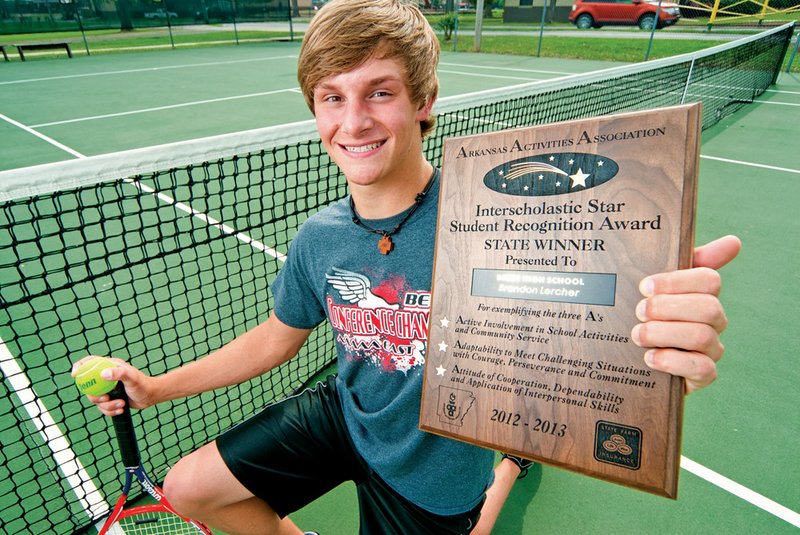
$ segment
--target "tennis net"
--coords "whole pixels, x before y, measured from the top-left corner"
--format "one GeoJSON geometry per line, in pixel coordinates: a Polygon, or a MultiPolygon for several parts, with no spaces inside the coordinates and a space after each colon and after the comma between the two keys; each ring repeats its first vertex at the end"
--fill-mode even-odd
{"type": "MultiPolygon", "coordinates": [[[[116,355],[155,375],[203,356],[266,318],[271,308],[270,286],[296,230],[312,213],[347,194],[345,180],[323,151],[311,122],[3,172],[0,178],[0,364],[4,378],[0,392],[0,433],[3,437],[0,473],[0,532],[26,534],[84,532],[105,515],[120,486],[108,422],[95,410],[89,410],[69,377],[71,362],[87,354],[116,355]]],[[[424,144],[429,160],[439,162],[444,138],[591,116],[702,101],[704,129],[758,96],[775,82],[794,29],[792,24],[698,53],[442,100],[437,106],[437,130],[424,144]]],[[[333,362],[334,352],[330,331],[323,327],[316,330],[299,356],[274,371],[242,385],[135,412],[145,462],[160,479],[178,458],[275,400],[294,393],[333,362]]]]}

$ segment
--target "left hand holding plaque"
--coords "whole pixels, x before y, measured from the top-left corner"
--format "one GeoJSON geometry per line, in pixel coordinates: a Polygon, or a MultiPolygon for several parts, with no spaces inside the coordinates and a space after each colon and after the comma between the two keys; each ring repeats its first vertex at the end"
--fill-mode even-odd
{"type": "Polygon", "coordinates": [[[735,258],[741,249],[741,241],[735,236],[725,236],[695,249],[693,257],[694,268],[652,275],[644,279],[640,285],[640,290],[645,297],[636,308],[637,317],[642,323],[634,327],[632,338],[641,347],[652,348],[645,353],[645,361],[651,368],[674,375],[684,377],[687,394],[709,385],[716,379],[716,363],[721,359],[724,349],[718,336],[727,328],[727,318],[718,297],[721,289],[721,277],[717,271],[735,258]]]}

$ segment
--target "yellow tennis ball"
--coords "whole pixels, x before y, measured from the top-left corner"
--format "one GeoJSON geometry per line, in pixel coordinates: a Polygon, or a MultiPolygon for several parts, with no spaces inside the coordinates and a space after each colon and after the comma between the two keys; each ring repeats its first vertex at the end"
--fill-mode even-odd
{"type": "Polygon", "coordinates": [[[104,369],[116,367],[117,365],[109,359],[101,357],[94,357],[81,364],[76,371],[74,379],[79,390],[86,395],[98,396],[109,393],[116,385],[118,381],[111,381],[103,379],[100,375],[104,369]]]}

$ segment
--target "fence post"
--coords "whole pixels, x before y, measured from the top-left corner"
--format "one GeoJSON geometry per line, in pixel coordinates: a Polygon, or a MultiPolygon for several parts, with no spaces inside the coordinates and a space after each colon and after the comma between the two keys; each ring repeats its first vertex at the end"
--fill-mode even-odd
{"type": "Polygon", "coordinates": [[[483,18],[484,0],[477,0],[476,7],[476,16],[474,42],[473,49],[474,47],[474,52],[480,52],[481,46],[481,38],[483,18]]]}
{"type": "Polygon", "coordinates": [[[76,12],[76,16],[78,23],[79,27],[87,54],[87,56],[90,55],[86,33],[82,23],[80,12],[80,5],[76,4],[77,7],[76,12]]]}
{"type": "Polygon", "coordinates": [[[653,26],[651,30],[648,46],[644,60],[644,61],[648,61],[651,50],[654,34],[659,23],[660,17],[661,4],[661,0],[659,0],[658,3],[653,26]]]}
{"type": "Polygon", "coordinates": [[[548,0],[543,0],[542,13],[540,28],[538,44],[537,45],[537,52],[536,56],[540,57],[544,29],[546,17],[547,6],[548,0]]]}
{"type": "Polygon", "coordinates": [[[290,40],[292,42],[294,41],[293,18],[292,2],[290,0],[288,3],[289,26],[290,40]]]}
{"type": "Polygon", "coordinates": [[[769,3],[769,0],[764,0],[764,2],[758,21],[759,26],[763,23],[763,19],[765,18],[769,3]]]}
{"type": "Polygon", "coordinates": [[[712,12],[706,29],[710,31],[716,19],[716,16],[719,9],[720,1],[721,0],[715,0],[712,8],[712,12]]]}
{"type": "Polygon", "coordinates": [[[172,49],[175,49],[175,45],[174,40],[172,29],[171,20],[169,9],[169,5],[167,4],[166,0],[164,0],[163,4],[166,15],[166,20],[168,28],[169,36],[172,49]]]}
{"type": "Polygon", "coordinates": [[[237,10],[238,6],[236,4],[235,0],[230,0],[231,4],[232,12],[232,18],[235,40],[236,44],[239,45],[238,29],[237,24],[237,10]]]}
{"type": "Polygon", "coordinates": [[[458,4],[456,4],[454,10],[455,16],[455,20],[453,32],[453,51],[456,52],[457,48],[458,33],[459,21],[458,13],[459,11],[458,4]]]}

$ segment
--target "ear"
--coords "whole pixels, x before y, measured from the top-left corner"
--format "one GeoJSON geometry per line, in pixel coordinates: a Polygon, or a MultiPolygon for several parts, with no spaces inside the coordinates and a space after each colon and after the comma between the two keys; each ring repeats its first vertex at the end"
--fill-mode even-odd
{"type": "Polygon", "coordinates": [[[428,119],[431,115],[433,107],[435,103],[436,97],[431,97],[418,109],[416,117],[417,123],[428,119]]]}

